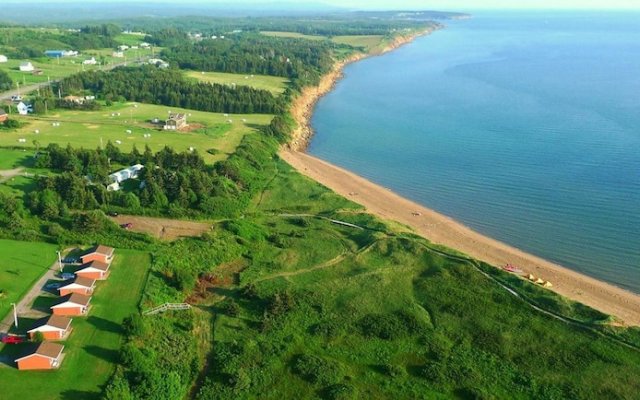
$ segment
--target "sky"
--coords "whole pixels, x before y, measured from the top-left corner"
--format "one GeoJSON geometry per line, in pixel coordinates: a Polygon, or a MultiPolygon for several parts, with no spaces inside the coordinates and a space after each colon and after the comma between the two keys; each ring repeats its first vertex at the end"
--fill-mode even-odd
{"type": "MultiPolygon", "coordinates": [[[[640,9],[640,0],[313,0],[305,1],[283,0],[185,0],[181,3],[192,4],[229,4],[240,3],[245,4],[258,3],[262,5],[284,3],[310,3],[317,4],[322,3],[334,6],[357,9],[424,9],[435,10],[490,9],[503,8],[514,9],[640,9]]],[[[103,0],[22,0],[29,3],[107,3],[103,0]]],[[[146,3],[160,3],[167,2],[176,3],[172,0],[129,0],[125,2],[146,3]]],[[[122,2],[126,0],[117,0],[114,2],[122,2]]]]}

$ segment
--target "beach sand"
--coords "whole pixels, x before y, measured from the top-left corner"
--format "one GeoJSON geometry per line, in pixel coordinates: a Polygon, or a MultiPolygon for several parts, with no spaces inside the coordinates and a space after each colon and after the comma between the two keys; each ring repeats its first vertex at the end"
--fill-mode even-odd
{"type": "MultiPolygon", "coordinates": [[[[572,300],[580,302],[605,313],[616,317],[616,324],[640,327],[640,295],[628,291],[568,269],[478,233],[450,218],[402,197],[353,173],[307,154],[303,152],[313,133],[310,124],[310,118],[317,100],[329,91],[341,77],[344,66],[366,56],[358,55],[337,63],[332,71],[323,78],[319,86],[306,89],[294,100],[291,111],[299,126],[289,144],[280,150],[280,156],[301,173],[333,190],[337,193],[365,207],[367,211],[384,219],[397,221],[410,227],[418,234],[433,242],[454,249],[498,267],[510,263],[518,266],[526,273],[553,283],[551,290],[572,300]]],[[[418,36],[430,33],[430,29],[415,35],[401,37],[373,55],[385,53],[413,40],[418,36]]]]}

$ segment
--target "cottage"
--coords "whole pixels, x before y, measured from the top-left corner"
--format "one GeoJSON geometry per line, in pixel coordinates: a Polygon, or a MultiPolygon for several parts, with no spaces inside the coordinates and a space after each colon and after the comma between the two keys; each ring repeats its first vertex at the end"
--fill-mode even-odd
{"type": "Polygon", "coordinates": [[[74,316],[85,315],[88,310],[91,297],[73,293],[62,298],[62,300],[57,304],[51,307],[50,307],[54,315],[69,316],[74,316]]]}
{"type": "Polygon", "coordinates": [[[0,63],[4,63],[8,62],[8,60],[7,56],[3,55],[0,55],[0,63]]]}
{"type": "Polygon", "coordinates": [[[96,281],[97,280],[81,276],[77,276],[74,280],[64,281],[58,289],[60,296],[65,296],[70,294],[75,293],[83,295],[91,295],[94,290],[96,281]]]}
{"type": "Polygon", "coordinates": [[[112,57],[117,58],[122,58],[124,57],[124,53],[121,51],[116,51],[112,53],[112,57]]]}
{"type": "Polygon", "coordinates": [[[8,114],[2,109],[0,109],[0,123],[2,123],[8,120],[8,114]]]}
{"type": "Polygon", "coordinates": [[[111,263],[113,256],[114,252],[114,248],[106,246],[101,245],[97,245],[89,249],[82,255],[80,257],[82,263],[85,264],[95,260],[100,261],[107,264],[111,263]]]}
{"type": "Polygon", "coordinates": [[[151,47],[151,45],[150,44],[146,42],[143,42],[139,44],[140,48],[146,48],[144,49],[151,47]]]}
{"type": "Polygon", "coordinates": [[[66,96],[63,98],[66,102],[71,103],[79,104],[80,105],[84,103],[85,99],[84,97],[75,96],[69,95],[70,96],[66,96]]]}
{"type": "Polygon", "coordinates": [[[29,354],[15,360],[19,370],[40,370],[55,369],[59,367],[63,358],[62,352],[65,346],[59,344],[48,342],[42,342],[29,354]]]}
{"type": "Polygon", "coordinates": [[[37,332],[41,332],[45,340],[63,340],[70,331],[71,319],[63,316],[52,315],[36,322],[33,328],[27,332],[32,340],[34,339],[37,332]]]}
{"type": "Polygon", "coordinates": [[[33,72],[35,68],[31,62],[22,62],[19,67],[19,70],[22,72],[33,72]]]}
{"type": "Polygon", "coordinates": [[[89,59],[87,59],[83,61],[83,64],[86,65],[96,65],[98,63],[94,56],[89,59]]]}
{"type": "Polygon", "coordinates": [[[188,126],[186,116],[186,114],[182,113],[170,113],[169,118],[165,121],[164,130],[179,130],[184,128],[188,126]]]}
{"type": "Polygon", "coordinates": [[[124,51],[129,49],[129,46],[127,45],[119,45],[118,48],[120,51],[124,51]]]}
{"type": "Polygon", "coordinates": [[[80,266],[80,268],[75,272],[76,276],[90,279],[99,280],[104,280],[108,278],[110,264],[95,260],[80,266]]]}
{"type": "Polygon", "coordinates": [[[77,51],[69,50],[48,50],[43,53],[48,57],[55,58],[70,57],[77,56],[78,52],[77,51]]]}
{"type": "Polygon", "coordinates": [[[22,102],[21,102],[16,106],[17,112],[18,110],[19,115],[26,115],[30,112],[32,112],[32,107],[22,102]]]}

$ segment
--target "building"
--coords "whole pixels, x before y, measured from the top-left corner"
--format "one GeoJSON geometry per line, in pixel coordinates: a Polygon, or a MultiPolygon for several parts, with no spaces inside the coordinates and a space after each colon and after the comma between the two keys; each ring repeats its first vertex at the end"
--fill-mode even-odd
{"type": "Polygon", "coordinates": [[[90,301],[91,297],[74,293],[63,297],[59,303],[55,305],[50,307],[54,315],[59,316],[78,316],[85,315],[88,311],[90,301]]]}
{"type": "Polygon", "coordinates": [[[43,53],[48,57],[55,58],[70,57],[77,56],[78,52],[77,51],[67,50],[48,50],[43,53]]]}
{"type": "Polygon", "coordinates": [[[21,115],[27,115],[28,113],[33,111],[32,106],[28,105],[27,105],[23,102],[21,102],[17,104],[16,108],[20,116],[21,115]]]}
{"type": "Polygon", "coordinates": [[[124,58],[124,53],[121,51],[115,51],[112,53],[112,57],[117,58],[124,58]]]}
{"type": "Polygon", "coordinates": [[[65,338],[70,331],[71,319],[63,316],[52,315],[36,322],[33,328],[27,332],[32,340],[33,340],[37,332],[41,332],[45,340],[61,340],[65,338]]]}
{"type": "Polygon", "coordinates": [[[84,253],[80,257],[81,262],[84,264],[88,263],[92,261],[100,261],[104,263],[110,264],[112,260],[114,252],[114,248],[106,246],[101,245],[97,245],[89,249],[84,253]]]}
{"type": "Polygon", "coordinates": [[[78,276],[74,280],[64,281],[58,289],[60,296],[64,296],[75,293],[87,296],[92,294],[95,288],[96,279],[94,279],[78,276]]]}
{"type": "Polygon", "coordinates": [[[123,51],[125,51],[129,49],[129,46],[127,45],[119,45],[118,48],[118,50],[123,51]]]}
{"type": "Polygon", "coordinates": [[[2,123],[8,120],[8,114],[2,109],[0,109],[0,123],[2,123]]]}
{"type": "Polygon", "coordinates": [[[109,178],[112,183],[107,186],[107,191],[117,191],[121,189],[120,184],[125,181],[131,179],[136,179],[139,177],[140,171],[145,167],[141,164],[137,164],[127,168],[113,173],[109,175],[109,178]]]}
{"type": "Polygon", "coordinates": [[[94,56],[89,59],[87,59],[83,61],[83,64],[86,65],[96,65],[98,63],[94,56]]]}
{"type": "Polygon", "coordinates": [[[75,273],[77,277],[79,277],[96,280],[104,280],[108,278],[110,264],[105,263],[100,261],[94,260],[80,266],[80,267],[75,273]]]}
{"type": "Polygon", "coordinates": [[[8,62],[8,60],[7,56],[3,55],[0,55],[0,63],[4,63],[8,62]]]}
{"type": "Polygon", "coordinates": [[[84,97],[75,96],[69,95],[70,96],[66,96],[63,98],[66,102],[71,103],[75,103],[80,105],[84,103],[85,99],[84,97]]]}
{"type": "Polygon", "coordinates": [[[186,116],[186,114],[182,113],[170,113],[169,118],[165,121],[164,130],[179,130],[184,128],[188,126],[186,116]]]}
{"type": "Polygon", "coordinates": [[[143,42],[139,44],[139,47],[142,48],[146,49],[151,47],[151,45],[150,44],[146,42],[143,42]]]}
{"type": "Polygon", "coordinates": [[[33,72],[35,68],[31,62],[22,62],[19,67],[19,70],[22,72],[33,72]]]}
{"type": "Polygon", "coordinates": [[[59,344],[48,342],[43,342],[28,354],[15,360],[19,370],[42,370],[55,369],[59,367],[63,359],[63,353],[64,346],[59,344]]]}

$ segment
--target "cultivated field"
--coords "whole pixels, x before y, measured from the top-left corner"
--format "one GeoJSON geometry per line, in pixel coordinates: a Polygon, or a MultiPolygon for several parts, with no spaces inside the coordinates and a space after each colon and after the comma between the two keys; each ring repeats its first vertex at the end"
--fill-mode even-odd
{"type": "Polygon", "coordinates": [[[157,238],[164,240],[173,240],[185,237],[191,237],[200,236],[201,234],[210,230],[212,225],[210,223],[193,221],[178,220],[163,218],[146,217],[129,215],[121,215],[112,218],[116,223],[121,224],[132,223],[130,230],[135,232],[146,233],[157,238]]]}
{"type": "Polygon", "coordinates": [[[0,387],[2,387],[2,398],[27,398],[31,400],[78,399],[100,399],[102,387],[111,376],[119,359],[119,350],[123,337],[122,320],[136,311],[150,261],[149,255],[143,252],[117,249],[109,280],[99,283],[91,302],[91,306],[88,317],[79,317],[73,318],[71,335],[65,344],[65,358],[59,370],[53,371],[19,371],[14,366],[13,359],[22,355],[27,345],[6,345],[0,352],[0,387]]]}
{"type": "Polygon", "coordinates": [[[384,40],[384,36],[380,35],[353,35],[335,36],[331,38],[325,36],[315,35],[307,35],[294,32],[261,31],[261,34],[274,37],[294,38],[312,40],[330,40],[335,43],[348,45],[354,47],[360,47],[367,51],[381,44],[384,40]]]}
{"type": "Polygon", "coordinates": [[[226,85],[248,86],[256,89],[260,89],[270,91],[273,95],[278,95],[284,92],[289,81],[285,78],[272,76],[260,75],[251,75],[227,73],[188,71],[187,76],[204,82],[221,84],[226,85]]]}
{"type": "Polygon", "coordinates": [[[0,136],[0,146],[11,146],[17,148],[34,148],[34,139],[41,147],[55,142],[63,146],[70,144],[74,147],[95,148],[106,145],[109,140],[121,147],[123,151],[130,151],[135,144],[142,153],[146,144],[154,151],[158,151],[167,145],[178,151],[184,151],[192,147],[201,153],[207,162],[212,162],[226,158],[228,154],[232,153],[246,134],[256,131],[256,126],[268,124],[272,117],[268,115],[257,114],[247,115],[227,115],[195,111],[145,104],[122,103],[96,111],[57,110],[43,116],[32,115],[17,117],[25,126],[17,130],[3,132],[0,136]],[[186,132],[166,132],[150,123],[153,118],[165,119],[169,111],[188,113],[187,119],[193,130],[186,132]],[[215,154],[206,153],[209,149],[214,149],[215,154]],[[53,122],[60,122],[60,126],[53,126],[53,122]],[[145,133],[151,136],[145,138],[145,133]],[[20,138],[26,141],[20,143],[20,138]]]}
{"type": "Polygon", "coordinates": [[[4,318],[10,311],[11,307],[11,303],[18,301],[45,272],[56,259],[56,246],[51,244],[26,242],[0,239],[0,320],[4,318]]]}

